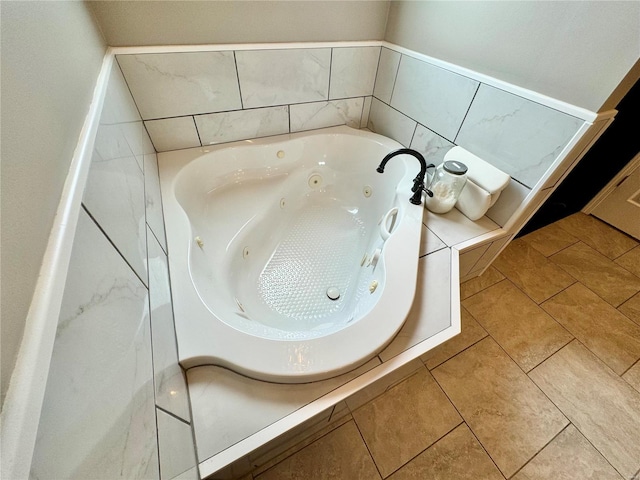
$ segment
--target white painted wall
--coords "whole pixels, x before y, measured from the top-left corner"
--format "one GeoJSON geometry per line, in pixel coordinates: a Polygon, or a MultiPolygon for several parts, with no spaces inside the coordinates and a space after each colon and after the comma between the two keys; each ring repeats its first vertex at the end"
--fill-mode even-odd
{"type": "Polygon", "coordinates": [[[254,43],[366,40],[379,40],[383,38],[390,1],[369,0],[365,1],[119,1],[100,1],[90,2],[109,46],[150,45],[254,43]]]}
{"type": "MultiPolygon", "coordinates": [[[[606,101],[640,57],[640,2],[608,1],[507,2],[485,1],[474,2],[456,1],[393,1],[390,8],[385,40],[449,62],[469,68],[593,111],[609,109],[618,102],[614,99],[606,101]]],[[[614,94],[619,101],[627,89],[614,94]]]]}
{"type": "Polygon", "coordinates": [[[4,2],[0,4],[2,53],[1,76],[2,129],[1,136],[1,237],[2,247],[1,284],[1,391],[3,403],[22,337],[27,314],[45,249],[66,176],[91,99],[106,46],[84,2],[64,1],[42,2],[4,2]]]}

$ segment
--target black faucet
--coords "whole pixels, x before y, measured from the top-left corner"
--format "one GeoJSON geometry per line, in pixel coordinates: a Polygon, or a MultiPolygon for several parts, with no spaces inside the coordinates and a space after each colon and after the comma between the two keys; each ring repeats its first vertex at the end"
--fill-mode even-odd
{"type": "Polygon", "coordinates": [[[392,158],[398,155],[407,154],[414,156],[420,163],[421,168],[419,173],[414,179],[414,184],[411,190],[414,193],[410,199],[410,202],[415,205],[421,205],[422,191],[425,190],[428,196],[433,196],[433,193],[425,188],[424,181],[427,169],[436,166],[433,164],[427,164],[422,154],[415,150],[407,148],[403,148],[394,151],[385,156],[378,167],[376,172],[383,173],[387,162],[392,158]]]}

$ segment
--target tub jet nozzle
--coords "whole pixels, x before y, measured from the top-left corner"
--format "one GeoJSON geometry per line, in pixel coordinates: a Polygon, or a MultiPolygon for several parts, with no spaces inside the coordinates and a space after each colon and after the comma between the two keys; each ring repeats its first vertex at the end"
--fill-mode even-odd
{"type": "Polygon", "coordinates": [[[328,298],[332,300],[336,300],[340,298],[340,294],[339,290],[335,287],[332,287],[328,288],[326,293],[328,298]]]}

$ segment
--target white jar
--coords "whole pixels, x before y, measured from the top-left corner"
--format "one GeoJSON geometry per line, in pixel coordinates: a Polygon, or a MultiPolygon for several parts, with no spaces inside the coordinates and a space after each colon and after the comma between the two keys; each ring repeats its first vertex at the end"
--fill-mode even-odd
{"type": "Polygon", "coordinates": [[[467,179],[466,175],[467,167],[463,163],[456,161],[447,161],[439,165],[433,175],[426,189],[427,193],[425,201],[426,207],[431,211],[435,213],[445,213],[451,210],[455,205],[466,183],[467,179]]]}

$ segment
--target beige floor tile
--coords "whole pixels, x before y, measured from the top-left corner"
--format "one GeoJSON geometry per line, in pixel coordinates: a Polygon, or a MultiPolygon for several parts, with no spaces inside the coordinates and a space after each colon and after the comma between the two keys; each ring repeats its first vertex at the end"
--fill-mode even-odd
{"type": "Polygon", "coordinates": [[[577,242],[580,240],[560,227],[557,223],[553,223],[526,235],[521,238],[531,245],[535,249],[541,253],[546,257],[548,257],[577,242]]]}
{"type": "Polygon", "coordinates": [[[575,282],[574,278],[548,260],[547,258],[522,239],[517,239],[510,244],[498,257],[493,264],[496,268],[528,295],[537,303],[541,303],[575,282]]]}
{"type": "MultiPolygon", "coordinates": [[[[351,414],[347,415],[329,423],[322,423],[311,426],[304,432],[284,441],[283,444],[277,446],[262,455],[249,459],[254,468],[252,474],[256,476],[284,460],[288,457],[296,453],[317,440],[323,437],[330,432],[338,428],[352,419],[351,414]]],[[[254,451],[249,457],[253,456],[254,451]]]]}
{"type": "Polygon", "coordinates": [[[602,456],[580,433],[573,425],[570,425],[562,432],[519,472],[511,480],[538,480],[542,479],[555,480],[624,480],[602,456]]]}
{"type": "Polygon", "coordinates": [[[478,323],[464,307],[461,307],[461,333],[458,335],[431,350],[420,357],[427,367],[430,370],[472,345],[486,336],[487,332],[478,323]]]}
{"type": "Polygon", "coordinates": [[[460,417],[426,368],[422,370],[392,388],[366,405],[353,412],[353,416],[382,476],[386,477],[462,422],[460,417]]]}
{"type": "Polygon", "coordinates": [[[640,394],[621,378],[613,372],[584,346],[577,341],[573,341],[532,371],[529,376],[562,411],[579,430],[623,477],[630,478],[640,469],[640,394]]]}
{"type": "Polygon", "coordinates": [[[388,478],[391,480],[422,480],[426,479],[433,480],[505,480],[500,472],[466,425],[462,424],[388,478]]]}
{"type": "Polygon", "coordinates": [[[461,284],[460,289],[460,296],[461,300],[465,299],[487,288],[504,279],[504,275],[492,266],[490,266],[483,274],[467,281],[461,284]]]}
{"type": "Polygon", "coordinates": [[[640,360],[626,372],[622,377],[640,393],[640,360]]]}
{"type": "Polygon", "coordinates": [[[572,340],[573,336],[568,332],[527,296],[507,279],[477,294],[463,302],[464,306],[515,361],[525,372],[530,370],[572,340]]]}
{"type": "Polygon", "coordinates": [[[640,277],[640,246],[638,246],[623,255],[619,257],[615,260],[616,263],[629,271],[639,277],[640,277]]]}
{"type": "Polygon", "coordinates": [[[341,479],[360,479],[364,480],[381,479],[354,422],[350,421],[323,437],[256,477],[260,480],[278,480],[293,479],[308,480],[315,479],[322,480],[330,478],[341,479]]]}
{"type": "Polygon", "coordinates": [[[640,292],[632,297],[624,303],[618,307],[619,312],[620,311],[636,323],[640,325],[640,292]]]}
{"type": "Polygon", "coordinates": [[[568,421],[561,413],[491,338],[488,337],[433,370],[433,374],[489,454],[506,477],[511,476],[567,425],[568,421]]]}
{"type": "Polygon", "coordinates": [[[640,326],[633,322],[582,284],[577,283],[544,303],[542,307],[613,370],[620,375],[624,372],[640,358],[640,326]]]}
{"type": "Polygon", "coordinates": [[[628,299],[640,290],[640,279],[582,242],[579,242],[550,257],[551,260],[605,300],[616,307],[628,299]]]}
{"type": "Polygon", "coordinates": [[[627,252],[639,244],[637,241],[596,218],[579,212],[555,223],[569,233],[577,237],[585,243],[607,257],[612,260],[627,252]]]}

